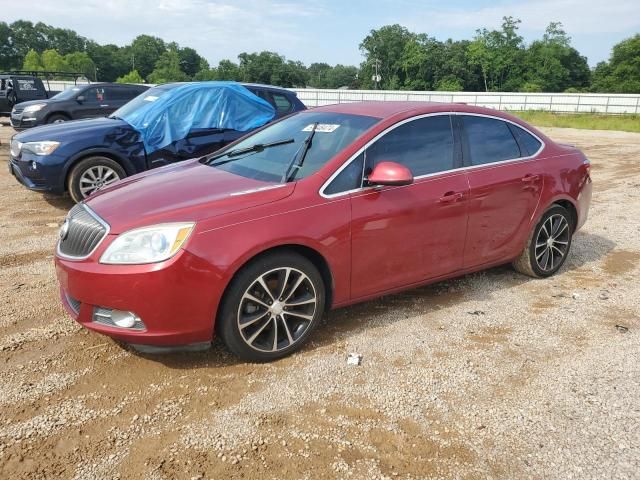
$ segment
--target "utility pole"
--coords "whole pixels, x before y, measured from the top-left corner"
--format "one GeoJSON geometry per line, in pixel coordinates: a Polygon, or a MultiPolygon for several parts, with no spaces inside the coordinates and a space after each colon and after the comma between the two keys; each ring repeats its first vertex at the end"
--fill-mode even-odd
{"type": "Polygon", "coordinates": [[[375,90],[379,89],[379,84],[382,78],[380,74],[379,75],[380,61],[376,55],[373,60],[374,68],[375,72],[373,76],[372,77],[372,81],[376,82],[375,83],[375,90]]]}
{"type": "Polygon", "coordinates": [[[135,55],[136,54],[132,53],[132,71],[135,70],[135,55]]]}

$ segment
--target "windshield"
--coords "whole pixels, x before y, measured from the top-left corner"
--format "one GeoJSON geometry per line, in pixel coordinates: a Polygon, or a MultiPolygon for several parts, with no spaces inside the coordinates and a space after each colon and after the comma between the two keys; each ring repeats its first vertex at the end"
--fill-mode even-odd
{"type": "Polygon", "coordinates": [[[173,84],[169,85],[165,85],[152,88],[139,95],[124,105],[108,117],[112,118],[120,118],[125,120],[132,114],[151,104],[174,88],[180,85],[178,84],[173,84]]]}
{"type": "Polygon", "coordinates": [[[282,142],[281,145],[249,152],[236,157],[217,153],[218,158],[210,163],[212,167],[227,171],[238,175],[263,181],[281,182],[294,156],[301,154],[301,149],[316,123],[316,131],[301,168],[297,170],[293,179],[298,180],[316,172],[328,161],[381,119],[366,116],[326,112],[305,111],[291,116],[249,137],[230,148],[226,153],[252,147],[257,144],[265,145],[275,142],[282,142]]]}
{"type": "Polygon", "coordinates": [[[81,92],[82,88],[80,87],[71,87],[51,97],[52,99],[61,100],[69,100],[74,98],[81,92]]]}

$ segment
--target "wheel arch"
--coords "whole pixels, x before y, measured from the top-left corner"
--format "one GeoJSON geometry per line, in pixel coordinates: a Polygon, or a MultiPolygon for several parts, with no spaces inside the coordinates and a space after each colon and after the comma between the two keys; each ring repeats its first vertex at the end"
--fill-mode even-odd
{"type": "Polygon", "coordinates": [[[44,120],[46,124],[52,116],[57,115],[62,116],[72,121],[72,117],[67,112],[61,111],[54,111],[47,114],[44,120]]]}
{"type": "Polygon", "coordinates": [[[325,285],[325,311],[330,309],[333,302],[334,288],[334,283],[333,276],[328,261],[318,250],[306,245],[299,243],[288,243],[279,245],[272,246],[250,256],[237,267],[230,276],[228,281],[218,303],[216,318],[217,319],[220,313],[224,300],[233,281],[244,268],[261,257],[280,252],[294,252],[310,261],[318,270],[322,278],[325,285]]]}
{"type": "Polygon", "coordinates": [[[102,156],[110,159],[118,163],[125,171],[128,177],[136,173],[134,166],[127,158],[112,151],[107,149],[88,149],[90,150],[85,150],[71,157],[70,161],[66,164],[66,169],[64,173],[64,189],[68,191],[68,183],[71,172],[76,165],[85,159],[96,156],[102,156]]]}

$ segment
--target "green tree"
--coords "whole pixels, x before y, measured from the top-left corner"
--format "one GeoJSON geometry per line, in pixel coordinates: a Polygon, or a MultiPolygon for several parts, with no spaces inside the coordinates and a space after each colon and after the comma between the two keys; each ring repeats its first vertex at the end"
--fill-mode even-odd
{"type": "Polygon", "coordinates": [[[175,48],[171,48],[162,54],[156,63],[155,68],[147,77],[150,83],[160,84],[163,83],[189,81],[189,76],[180,69],[180,58],[178,52],[175,48]]]}
{"type": "Polygon", "coordinates": [[[504,17],[501,30],[492,30],[482,29],[478,30],[473,42],[469,46],[469,54],[471,62],[481,68],[485,91],[508,91],[517,90],[522,83],[523,61],[525,53],[523,39],[518,33],[518,27],[521,21],[512,17],[504,17]]]}
{"type": "Polygon", "coordinates": [[[534,41],[528,49],[526,61],[527,69],[527,81],[540,87],[541,91],[554,92],[563,91],[571,86],[578,87],[584,87],[588,85],[590,78],[590,72],[586,58],[581,56],[570,44],[570,38],[563,29],[560,22],[551,22],[547,28],[541,40],[534,41]]]}
{"type": "Polygon", "coordinates": [[[34,49],[29,50],[25,56],[22,67],[23,70],[34,71],[39,71],[43,70],[41,58],[39,54],[34,49]]]}
{"type": "Polygon", "coordinates": [[[328,71],[327,80],[328,88],[337,88],[346,87],[354,89],[359,87],[359,71],[357,67],[338,64],[333,67],[328,71]]]}
{"type": "Polygon", "coordinates": [[[144,83],[144,80],[137,70],[133,70],[121,77],[117,78],[117,83],[132,83],[139,84],[144,83]]]}
{"type": "MultiPolygon", "coordinates": [[[[167,49],[164,41],[159,38],[147,35],[139,35],[134,39],[127,52],[130,56],[131,60],[131,65],[130,69],[136,69],[145,78],[151,74],[160,58],[167,49]]],[[[178,57],[177,51],[174,56],[178,57]]],[[[179,57],[178,64],[179,66],[179,57]]]]}
{"type": "Polygon", "coordinates": [[[462,91],[464,88],[461,80],[455,77],[451,76],[452,77],[446,77],[439,80],[436,85],[435,90],[440,91],[450,91],[448,92],[462,91]]]}
{"type": "Polygon", "coordinates": [[[90,56],[85,52],[73,52],[64,56],[64,60],[71,71],[83,73],[87,79],[96,80],[96,66],[90,56]]]}
{"type": "Polygon", "coordinates": [[[132,70],[132,59],[126,47],[122,48],[112,44],[102,45],[89,41],[87,45],[87,53],[93,61],[97,69],[97,76],[99,80],[110,82],[116,81],[117,78],[124,75],[128,72],[132,70]]]}
{"type": "Polygon", "coordinates": [[[640,93],[640,33],[634,36],[622,41],[614,46],[609,62],[602,62],[597,65],[593,73],[593,81],[592,90],[602,92],[629,93],[640,93]]]}
{"type": "Polygon", "coordinates": [[[0,70],[9,70],[19,67],[23,57],[18,54],[14,41],[11,27],[5,22],[0,22],[0,70]]]}
{"type": "Polygon", "coordinates": [[[57,50],[49,49],[42,52],[41,57],[41,61],[43,69],[47,71],[67,72],[71,71],[71,70],[64,57],[57,52],[57,50]]]}
{"type": "Polygon", "coordinates": [[[199,71],[209,68],[208,62],[197,53],[193,48],[186,47],[177,49],[180,61],[181,70],[190,77],[194,77],[199,71]]]}

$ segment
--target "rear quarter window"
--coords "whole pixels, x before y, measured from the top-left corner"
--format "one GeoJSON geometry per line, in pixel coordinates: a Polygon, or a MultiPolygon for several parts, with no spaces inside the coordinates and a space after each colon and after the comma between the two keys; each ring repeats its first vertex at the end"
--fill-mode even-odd
{"type": "Polygon", "coordinates": [[[523,156],[532,156],[536,154],[542,146],[542,142],[521,127],[509,123],[509,127],[521,146],[523,156]]]}

